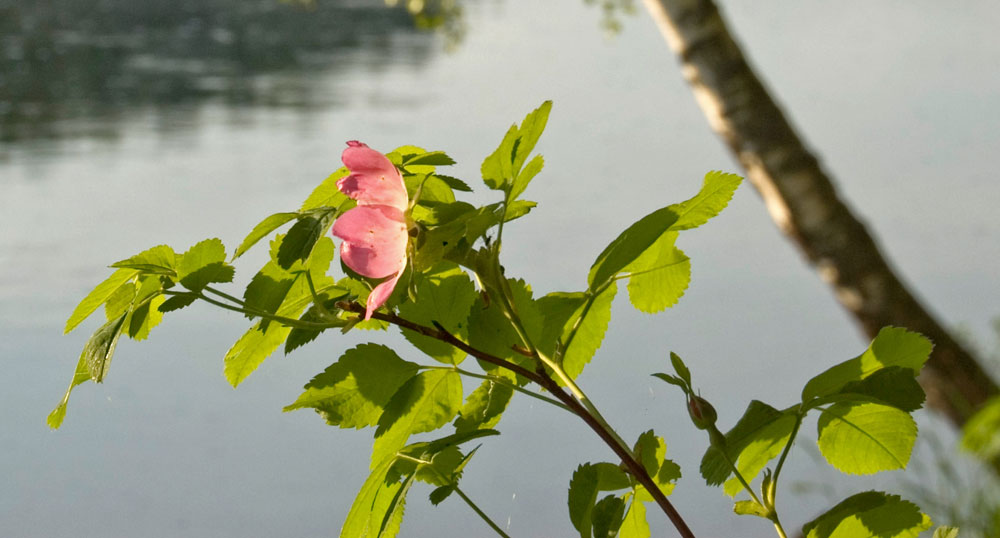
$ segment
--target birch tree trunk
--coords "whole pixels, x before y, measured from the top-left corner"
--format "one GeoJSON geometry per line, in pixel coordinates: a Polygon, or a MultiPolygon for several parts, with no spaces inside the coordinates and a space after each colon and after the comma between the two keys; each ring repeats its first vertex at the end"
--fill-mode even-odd
{"type": "Polygon", "coordinates": [[[647,8],[680,61],[684,75],[708,121],[738,159],[779,229],[796,244],[824,280],[831,286],[838,301],[854,316],[865,333],[872,338],[883,326],[894,325],[923,333],[936,344],[921,378],[930,406],[943,413],[960,427],[991,396],[998,393],[997,385],[976,361],[927,310],[893,271],[866,227],[839,198],[833,182],[801,140],[748,63],[712,0],[644,0],[647,8]]]}

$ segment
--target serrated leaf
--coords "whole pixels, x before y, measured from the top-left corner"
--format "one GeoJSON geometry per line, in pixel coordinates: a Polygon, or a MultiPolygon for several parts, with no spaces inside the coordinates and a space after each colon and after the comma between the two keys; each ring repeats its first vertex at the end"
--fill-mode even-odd
{"type": "Polygon", "coordinates": [[[1000,396],[994,396],[979,410],[970,418],[962,428],[962,434],[960,445],[963,450],[974,454],[985,462],[995,459],[1000,453],[1000,402],[1000,396]]]}
{"type": "Polygon", "coordinates": [[[350,509],[340,533],[340,538],[379,537],[393,500],[403,485],[396,481],[386,481],[387,475],[395,462],[396,457],[389,457],[378,464],[363,484],[350,509]]]}
{"type": "MultiPolygon", "coordinates": [[[[293,327],[285,341],[284,354],[288,354],[300,347],[315,340],[326,328],[319,328],[293,327]]],[[[323,314],[315,303],[300,316],[299,321],[311,323],[322,323],[329,324],[333,327],[345,327],[348,322],[337,317],[328,311],[330,316],[323,314]]],[[[333,309],[337,298],[348,296],[346,290],[336,293],[334,297],[321,297],[326,308],[333,309]]]]}
{"type": "Polygon", "coordinates": [[[452,189],[457,191],[466,192],[472,192],[473,190],[469,185],[460,179],[454,177],[441,174],[433,174],[437,177],[443,181],[452,189]]]}
{"type": "Polygon", "coordinates": [[[72,380],[61,401],[46,418],[46,422],[49,427],[53,429],[58,429],[64,420],[69,398],[72,391],[75,387],[92,379],[85,356],[81,356],[77,364],[72,380]]]}
{"type": "Polygon", "coordinates": [[[741,176],[717,171],[710,171],[705,176],[701,190],[692,198],[684,202],[672,206],[679,217],[677,221],[672,225],[672,229],[683,230],[695,228],[702,225],[725,209],[742,180],[741,176]]]}
{"type": "Polygon", "coordinates": [[[159,307],[165,303],[167,299],[165,296],[158,294],[139,304],[129,317],[128,336],[134,340],[139,341],[145,340],[148,336],[151,330],[162,321],[163,314],[159,307]]]}
{"type": "Polygon", "coordinates": [[[690,372],[679,355],[673,352],[670,352],[670,359],[672,366],[679,377],[682,380],[690,387],[691,385],[691,376],[690,372]]]}
{"type": "Polygon", "coordinates": [[[429,494],[429,499],[432,505],[436,506],[442,502],[453,493],[455,489],[455,485],[447,485],[436,488],[429,494]]]}
{"type": "Polygon", "coordinates": [[[590,464],[595,468],[597,475],[597,487],[599,491],[615,491],[631,487],[631,483],[628,474],[618,465],[605,462],[590,464]]]}
{"type": "Polygon", "coordinates": [[[459,374],[449,370],[429,370],[420,373],[404,383],[387,404],[379,420],[374,442],[372,461],[377,462],[401,449],[411,435],[435,430],[447,423],[456,415],[462,404],[462,386],[459,374]]]}
{"type": "Polygon", "coordinates": [[[385,513],[379,527],[378,532],[375,536],[379,538],[394,538],[398,533],[401,525],[405,507],[406,496],[414,480],[413,474],[404,479],[399,488],[396,488],[392,496],[387,495],[377,498],[373,506],[374,513],[385,513]]]}
{"type": "Polygon", "coordinates": [[[575,528],[579,531],[582,538],[590,538],[592,534],[592,514],[598,492],[598,474],[596,468],[589,464],[581,464],[574,472],[571,479],[568,492],[568,503],[570,519],[575,528]]]}
{"type": "Polygon", "coordinates": [[[680,467],[674,462],[666,458],[667,448],[665,440],[654,434],[653,430],[648,430],[640,435],[634,446],[633,451],[645,470],[657,485],[664,495],[670,495],[674,489],[675,483],[681,476],[680,467]]]}
{"type": "Polygon", "coordinates": [[[403,167],[411,165],[419,165],[442,166],[455,164],[454,160],[442,151],[435,151],[414,155],[406,156],[402,162],[403,167]]]}
{"type": "Polygon", "coordinates": [[[819,446],[821,452],[828,462],[842,472],[850,474],[870,474],[887,470],[902,469],[906,467],[917,435],[917,425],[909,414],[894,407],[871,403],[848,403],[834,403],[822,412],[818,420],[819,446]]]}
{"type": "Polygon", "coordinates": [[[158,310],[162,313],[178,310],[187,307],[196,301],[198,297],[193,294],[184,294],[180,295],[174,295],[166,299],[163,303],[159,305],[158,310]]]}
{"type": "MultiPolygon", "coordinates": [[[[459,340],[467,341],[469,309],[478,297],[475,287],[468,275],[460,268],[452,264],[443,264],[425,274],[418,276],[416,288],[417,300],[401,304],[398,309],[401,316],[420,325],[429,326],[436,322],[459,340]]],[[[466,356],[465,352],[451,345],[406,329],[401,332],[414,346],[436,360],[448,364],[459,365],[466,356]]]]}
{"type": "Polygon", "coordinates": [[[752,500],[742,500],[734,502],[733,512],[738,515],[751,515],[764,518],[768,518],[768,512],[766,508],[752,500]]]}
{"type": "MultiPolygon", "coordinates": [[[[769,426],[779,421],[784,420],[787,415],[760,401],[752,400],[743,415],[734,427],[725,434],[726,444],[726,453],[731,461],[737,461],[742,451],[749,445],[761,437],[765,439],[770,435],[780,434],[782,428],[770,431],[769,426]]],[[[733,472],[724,454],[714,447],[710,447],[703,457],[700,467],[701,474],[709,485],[721,485],[733,472]]]]}
{"type": "Polygon", "coordinates": [[[834,366],[813,378],[805,386],[802,393],[802,402],[808,402],[813,399],[837,393],[848,383],[863,380],[881,369],[895,366],[910,370],[914,375],[918,374],[933,349],[933,344],[925,337],[917,333],[894,327],[886,327],[881,329],[868,348],[862,355],[834,366]]]}
{"type": "Polygon", "coordinates": [[[543,132],[547,124],[552,105],[552,101],[547,100],[525,117],[520,126],[518,134],[518,142],[515,147],[512,170],[516,173],[520,171],[528,156],[534,148],[543,132]]]}
{"type": "Polygon", "coordinates": [[[619,538],[650,538],[650,531],[648,523],[646,519],[646,511],[644,503],[638,500],[637,496],[633,495],[629,508],[624,517],[623,523],[619,531],[619,538]]]}
{"type": "Polygon", "coordinates": [[[856,381],[845,384],[837,393],[823,399],[834,401],[853,400],[887,404],[908,412],[915,411],[921,407],[925,399],[925,393],[911,371],[907,368],[892,366],[877,371],[861,381],[856,381]]]}
{"type": "Polygon", "coordinates": [[[300,209],[302,212],[323,207],[339,207],[350,199],[338,189],[337,183],[341,178],[346,177],[349,173],[346,167],[342,167],[334,172],[318,185],[304,202],[300,209]]]}
{"type": "Polygon", "coordinates": [[[500,144],[494,152],[485,159],[481,166],[481,172],[483,180],[487,187],[493,190],[504,190],[509,187],[509,182],[513,176],[512,165],[512,160],[514,156],[514,147],[517,141],[518,129],[516,125],[512,125],[505,134],[500,144]]]}
{"type": "Polygon", "coordinates": [[[258,223],[237,248],[232,259],[234,260],[242,255],[263,238],[270,234],[288,222],[298,217],[300,213],[294,212],[284,212],[271,215],[258,223]]]}
{"type": "Polygon", "coordinates": [[[624,268],[624,272],[629,276],[628,287],[630,301],[635,308],[646,313],[657,313],[676,304],[689,285],[691,275],[689,258],[679,249],[673,246],[677,233],[666,233],[645,252],[624,268]]]}
{"type": "Polygon", "coordinates": [[[462,432],[485,428],[491,428],[497,424],[511,399],[514,391],[511,387],[490,380],[486,380],[468,396],[454,424],[458,432],[462,432]]]}
{"type": "MultiPolygon", "coordinates": [[[[482,297],[478,297],[472,307],[469,319],[469,344],[485,352],[529,368],[533,368],[528,357],[514,350],[514,346],[523,346],[523,343],[497,304],[493,301],[487,306],[482,297]]],[[[543,321],[537,306],[533,300],[530,287],[522,280],[508,279],[508,283],[515,308],[533,342],[538,342],[543,321]]],[[[514,375],[508,371],[491,364],[480,361],[481,367],[489,373],[514,380],[514,375]]]]}
{"type": "Polygon", "coordinates": [[[592,518],[593,534],[594,538],[614,538],[618,533],[619,528],[622,526],[625,508],[625,504],[623,500],[613,495],[607,495],[595,504],[592,514],[592,518]]]}
{"type": "MultiPolygon", "coordinates": [[[[784,449],[795,426],[795,415],[787,414],[756,430],[751,440],[739,451],[738,458],[733,458],[741,475],[750,481],[773,459],[777,457],[784,449]]],[[[732,497],[744,489],[742,483],[734,476],[725,482],[723,488],[725,493],[732,497]]]]}
{"type": "Polygon", "coordinates": [[[417,374],[418,368],[416,364],[402,359],[391,349],[385,346],[368,343],[348,350],[336,361],[304,386],[304,392],[291,404],[283,408],[285,412],[303,408],[314,408],[329,424],[345,428],[360,428],[376,424],[393,395],[408,380],[417,374]]]}
{"type": "Polygon", "coordinates": [[[317,243],[330,229],[339,212],[334,208],[319,208],[299,217],[298,221],[292,226],[282,240],[276,258],[279,266],[284,269],[290,269],[295,262],[300,261],[304,262],[308,259],[317,243]]]}
{"type": "Polygon", "coordinates": [[[543,169],[544,163],[544,158],[540,155],[536,155],[518,174],[514,180],[511,187],[511,191],[508,198],[508,202],[513,202],[523,193],[532,179],[543,169]]]}
{"type": "Polygon", "coordinates": [[[528,214],[533,208],[537,206],[537,202],[525,200],[516,200],[508,204],[504,217],[504,221],[509,222],[528,214]]]}
{"type": "Polygon", "coordinates": [[[803,535],[807,538],[854,538],[862,536],[884,538],[914,538],[932,525],[930,518],[919,511],[917,506],[896,496],[876,491],[869,491],[849,497],[821,516],[803,526],[803,535]]]}
{"type": "Polygon", "coordinates": [[[112,264],[111,267],[118,268],[127,268],[136,269],[146,273],[171,275],[175,274],[175,265],[177,256],[171,247],[164,245],[158,245],[129,258],[112,264]]]}
{"type": "Polygon", "coordinates": [[[105,304],[105,313],[107,321],[116,319],[127,313],[135,301],[138,290],[138,284],[134,281],[129,285],[121,286],[110,296],[105,304]]]}
{"type": "Polygon", "coordinates": [[[693,228],[704,223],[727,205],[740,181],[738,176],[716,172],[707,173],[702,187],[699,193],[687,201],[665,207],[651,213],[629,227],[605,248],[595,261],[588,276],[588,283],[592,290],[613,277],[639,257],[665,234],[669,232],[693,228]]]}
{"type": "Polygon", "coordinates": [[[123,268],[115,271],[106,279],[95,287],[77,306],[65,324],[64,333],[70,332],[98,308],[106,302],[118,289],[136,276],[140,271],[129,268],[123,268]]]}
{"type": "Polygon", "coordinates": [[[545,353],[551,356],[559,349],[564,370],[573,378],[580,374],[602,344],[611,316],[611,306],[617,291],[617,285],[612,283],[596,295],[580,293],[551,293],[537,300],[538,309],[543,313],[545,320],[540,347],[545,353]]]}
{"type": "Polygon", "coordinates": [[[199,291],[209,284],[231,282],[234,275],[234,268],[226,262],[226,254],[224,245],[218,238],[204,240],[196,244],[183,254],[177,265],[177,278],[183,286],[192,291],[199,291]]]}

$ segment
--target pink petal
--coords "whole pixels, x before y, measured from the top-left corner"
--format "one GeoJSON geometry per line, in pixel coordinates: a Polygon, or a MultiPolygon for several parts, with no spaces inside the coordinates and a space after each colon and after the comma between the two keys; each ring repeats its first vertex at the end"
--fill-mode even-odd
{"type": "Polygon", "coordinates": [[[340,216],[333,225],[332,234],[344,240],[341,246],[341,257],[345,264],[359,274],[372,278],[382,278],[401,271],[406,262],[406,249],[409,237],[405,217],[402,212],[395,208],[386,206],[357,206],[340,216]]]}
{"type": "Polygon", "coordinates": [[[338,188],[344,193],[358,201],[359,205],[386,205],[405,211],[408,204],[408,198],[404,182],[398,170],[384,155],[362,143],[352,140],[342,154],[342,161],[351,173],[337,182],[338,188]]]}
{"type": "Polygon", "coordinates": [[[402,273],[402,270],[390,278],[384,281],[375,287],[369,295],[367,300],[365,320],[370,319],[374,311],[385,303],[391,295],[402,273]]]}

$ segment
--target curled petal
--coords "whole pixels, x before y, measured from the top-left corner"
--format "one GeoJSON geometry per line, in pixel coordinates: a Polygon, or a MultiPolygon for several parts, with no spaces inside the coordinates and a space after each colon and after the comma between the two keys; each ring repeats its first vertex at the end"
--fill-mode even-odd
{"type": "Polygon", "coordinates": [[[341,256],[345,264],[357,273],[370,278],[382,278],[400,272],[406,265],[406,248],[409,237],[405,217],[402,212],[391,206],[357,206],[340,216],[333,225],[332,234],[344,240],[341,246],[341,256]]]}
{"type": "Polygon", "coordinates": [[[342,161],[351,173],[337,182],[337,186],[341,191],[357,201],[359,205],[384,205],[394,207],[402,211],[406,209],[408,204],[408,197],[403,179],[394,165],[382,154],[357,141],[352,141],[342,155],[342,161]]]}
{"type": "Polygon", "coordinates": [[[370,319],[373,312],[385,303],[391,295],[403,271],[400,271],[388,279],[377,285],[372,291],[367,299],[365,320],[370,319]]]}

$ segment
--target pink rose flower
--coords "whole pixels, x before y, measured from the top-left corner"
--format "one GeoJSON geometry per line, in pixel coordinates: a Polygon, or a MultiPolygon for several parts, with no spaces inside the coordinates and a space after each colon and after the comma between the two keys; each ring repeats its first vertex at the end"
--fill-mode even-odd
{"type": "Polygon", "coordinates": [[[343,193],[356,200],[359,205],[340,216],[331,229],[333,235],[343,240],[340,251],[343,262],[358,274],[371,278],[386,278],[373,289],[367,300],[365,320],[370,319],[373,311],[384,304],[391,294],[405,268],[409,235],[405,212],[408,207],[408,197],[403,179],[394,165],[382,154],[357,141],[348,141],[348,148],[342,153],[342,161],[351,174],[338,181],[337,186],[343,193]]]}

